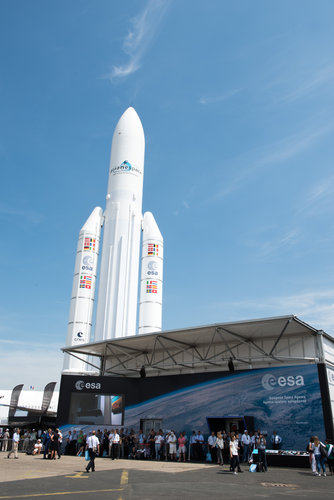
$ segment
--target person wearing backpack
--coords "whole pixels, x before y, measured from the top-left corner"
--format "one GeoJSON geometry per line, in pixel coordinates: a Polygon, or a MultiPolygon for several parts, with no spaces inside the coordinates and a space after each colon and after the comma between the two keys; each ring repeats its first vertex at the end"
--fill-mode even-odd
{"type": "Polygon", "coordinates": [[[332,476],[334,472],[334,447],[330,440],[327,438],[325,441],[327,453],[327,461],[329,469],[329,473],[330,472],[332,476]]]}

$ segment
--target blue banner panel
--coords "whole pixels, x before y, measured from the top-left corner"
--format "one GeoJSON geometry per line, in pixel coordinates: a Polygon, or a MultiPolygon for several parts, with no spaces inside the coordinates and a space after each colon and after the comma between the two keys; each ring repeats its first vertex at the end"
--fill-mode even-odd
{"type": "Polygon", "coordinates": [[[287,366],[241,372],[236,372],[227,376],[165,394],[156,398],[125,408],[124,419],[124,426],[130,428],[137,428],[141,419],[162,419],[164,429],[173,429],[178,432],[184,430],[188,433],[195,429],[208,433],[206,417],[241,416],[250,416],[254,418],[254,428],[268,433],[269,439],[275,429],[283,440],[281,448],[288,450],[304,450],[310,435],[316,435],[325,440],[323,414],[318,375],[317,365],[300,365],[298,366],[287,366]]]}

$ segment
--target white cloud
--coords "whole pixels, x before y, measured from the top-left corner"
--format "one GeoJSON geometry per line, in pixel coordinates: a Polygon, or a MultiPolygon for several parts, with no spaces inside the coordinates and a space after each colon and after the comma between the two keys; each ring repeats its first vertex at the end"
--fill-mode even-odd
{"type": "Polygon", "coordinates": [[[317,215],[328,211],[330,207],[333,207],[334,199],[334,176],[332,175],[328,177],[323,179],[316,184],[306,193],[304,193],[302,199],[299,203],[299,207],[298,212],[302,212],[307,211],[309,215],[317,215]]]}
{"type": "Polygon", "coordinates": [[[203,96],[198,100],[199,104],[204,105],[214,104],[225,101],[229,99],[241,91],[242,90],[238,88],[225,92],[225,93],[209,96],[203,96]]]}
{"type": "MultiPolygon", "coordinates": [[[[13,347],[22,346],[27,346],[27,341],[16,340],[8,339],[0,339],[0,345],[4,344],[8,346],[15,346],[13,347]]],[[[46,344],[44,341],[44,343],[38,342],[33,342],[29,341],[28,345],[30,350],[31,347],[38,348],[45,348],[46,344]]],[[[59,347],[59,344],[51,344],[48,342],[47,344],[49,348],[55,348],[59,347]]]]}
{"type": "Polygon", "coordinates": [[[328,333],[334,333],[334,289],[303,291],[299,293],[283,296],[273,296],[257,297],[253,299],[220,303],[212,306],[220,311],[228,311],[229,316],[226,320],[234,320],[239,317],[243,319],[248,318],[255,318],[286,315],[293,314],[305,322],[318,329],[322,329],[328,333]]]}
{"type": "Polygon", "coordinates": [[[273,254],[281,253],[286,249],[288,249],[298,244],[301,238],[301,232],[297,229],[291,229],[285,233],[271,240],[266,241],[258,243],[258,252],[262,257],[266,257],[273,254]]]}
{"type": "Polygon", "coordinates": [[[22,210],[8,206],[9,205],[0,204],[0,216],[11,218],[16,218],[35,225],[39,224],[44,220],[44,215],[41,213],[31,209],[26,209],[22,210]]]}
{"type": "MultiPolygon", "coordinates": [[[[302,77],[298,82],[296,82],[294,90],[287,92],[281,99],[281,101],[285,101],[288,103],[307,96],[321,87],[327,84],[333,84],[334,76],[334,65],[332,63],[321,66],[323,67],[314,67],[310,70],[309,66],[306,72],[299,71],[296,73],[302,77]]],[[[291,84],[291,77],[287,79],[291,84]]]]}
{"type": "Polygon", "coordinates": [[[324,127],[315,127],[312,129],[307,129],[298,134],[294,134],[274,143],[264,147],[258,148],[243,155],[232,161],[237,165],[233,168],[238,173],[226,185],[211,197],[211,201],[216,201],[227,196],[238,189],[246,179],[250,178],[256,172],[263,169],[272,167],[290,159],[307,150],[323,137],[332,131],[333,126],[329,125],[324,127]],[[242,165],[248,166],[242,169],[242,165]]]}
{"type": "Polygon", "coordinates": [[[112,82],[120,79],[125,78],[134,73],[141,67],[143,57],[153,42],[158,30],[159,25],[165,14],[170,2],[169,0],[149,0],[140,14],[131,20],[131,27],[126,37],[123,42],[123,51],[129,58],[127,63],[123,65],[113,66],[112,70],[108,77],[112,82]]]}

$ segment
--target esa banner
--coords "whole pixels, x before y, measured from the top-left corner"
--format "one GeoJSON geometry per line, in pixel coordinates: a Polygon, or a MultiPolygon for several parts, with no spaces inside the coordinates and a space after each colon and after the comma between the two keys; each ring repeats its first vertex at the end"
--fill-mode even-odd
{"type": "Polygon", "coordinates": [[[163,429],[173,429],[178,432],[185,430],[189,434],[193,429],[208,433],[206,417],[233,417],[253,416],[255,429],[259,429],[271,436],[275,429],[283,439],[282,449],[304,450],[309,436],[318,435],[321,439],[325,439],[322,405],[317,366],[313,365],[274,367],[270,369],[251,370],[246,372],[236,372],[230,375],[159,396],[136,405],[125,408],[124,426],[137,428],[141,419],[163,419],[163,429]]]}

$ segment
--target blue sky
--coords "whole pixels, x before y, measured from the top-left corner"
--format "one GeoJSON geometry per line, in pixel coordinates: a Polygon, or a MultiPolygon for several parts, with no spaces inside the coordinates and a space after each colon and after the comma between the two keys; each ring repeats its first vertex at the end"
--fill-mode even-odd
{"type": "Polygon", "coordinates": [[[1,190],[0,207],[2,284],[0,307],[0,388],[11,389],[17,382],[41,388],[50,380],[59,380],[62,363],[61,348],[65,343],[78,231],[96,205],[104,207],[112,134],[120,115],[131,104],[142,119],[146,140],[143,211],[152,211],[164,237],[165,256],[163,322],[164,329],[280,315],[294,314],[314,326],[334,334],[334,172],[333,168],[334,146],[334,33],[332,25],[334,6],[333,1],[285,1],[159,0],[89,1],[1,0],[0,5],[0,136],[1,190]]]}

